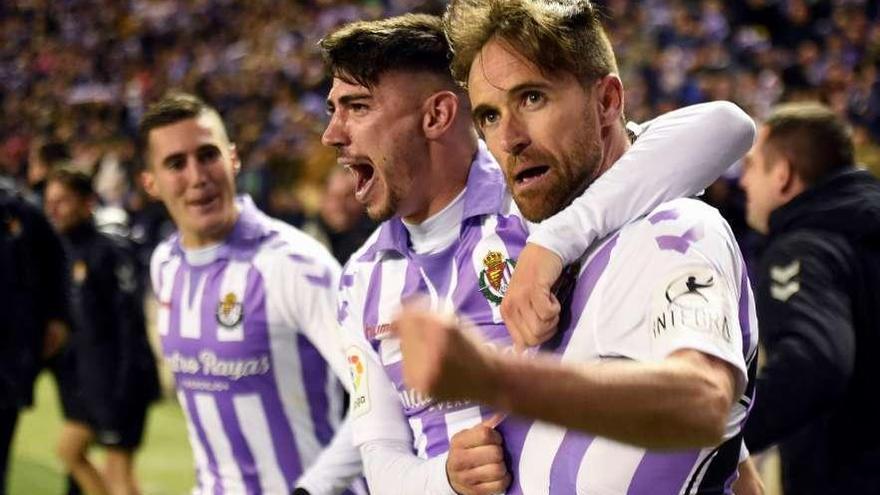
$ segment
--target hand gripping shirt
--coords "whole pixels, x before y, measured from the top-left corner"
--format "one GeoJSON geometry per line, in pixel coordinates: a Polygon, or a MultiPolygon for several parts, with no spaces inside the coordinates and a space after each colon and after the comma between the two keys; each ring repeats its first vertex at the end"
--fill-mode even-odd
{"type": "MultiPolygon", "coordinates": [[[[330,441],[342,415],[343,390],[336,376],[347,376],[337,324],[335,289],[340,267],[323,247],[301,232],[261,213],[247,197],[239,201],[240,216],[229,236],[206,260],[186,255],[176,234],[156,248],[151,263],[151,277],[159,302],[158,326],[165,363],[174,373],[179,401],[186,416],[197,472],[197,494],[290,494],[296,481],[330,441]]],[[[351,477],[356,473],[340,473],[341,477],[351,477]]]]}

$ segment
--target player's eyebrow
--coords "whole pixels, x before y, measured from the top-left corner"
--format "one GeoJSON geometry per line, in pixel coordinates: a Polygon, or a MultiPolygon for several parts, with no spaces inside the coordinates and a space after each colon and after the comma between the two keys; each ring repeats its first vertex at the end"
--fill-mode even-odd
{"type": "MultiPolygon", "coordinates": [[[[339,97],[338,102],[339,106],[347,106],[357,101],[370,99],[374,98],[372,94],[368,92],[362,92],[358,93],[347,94],[339,97]]],[[[328,110],[335,109],[336,105],[329,97],[326,101],[326,106],[328,110]]]]}

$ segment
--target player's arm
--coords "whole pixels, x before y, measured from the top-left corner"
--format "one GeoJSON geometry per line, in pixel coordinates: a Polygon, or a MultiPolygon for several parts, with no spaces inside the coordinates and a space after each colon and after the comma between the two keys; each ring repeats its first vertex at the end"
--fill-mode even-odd
{"type": "Polygon", "coordinates": [[[854,368],[856,349],[856,339],[846,281],[852,274],[839,250],[829,249],[828,239],[810,238],[806,234],[784,240],[769,249],[761,266],[762,280],[756,293],[756,297],[767,360],[757,377],[756,401],[744,430],[747,446],[753,451],[758,452],[782,440],[818,418],[845,393],[854,368]]]}
{"type": "MultiPolygon", "coordinates": [[[[412,431],[403,411],[398,392],[364,334],[362,302],[366,296],[358,290],[360,283],[342,284],[339,297],[340,307],[338,313],[346,347],[346,357],[352,382],[349,417],[352,423],[352,439],[363,457],[364,474],[373,493],[408,495],[414,493],[441,495],[492,495],[503,492],[509,482],[498,435],[482,424],[457,433],[450,439],[450,452],[427,459],[420,458],[414,453],[412,431]]],[[[349,274],[347,278],[354,281],[355,275],[349,274]]]]}
{"type": "MultiPolygon", "coordinates": [[[[298,256],[286,256],[276,262],[272,269],[270,290],[279,292],[282,303],[279,307],[281,317],[285,320],[286,325],[305,336],[320,353],[341,383],[350,391],[350,386],[340,333],[336,318],[336,292],[340,271],[339,264],[326,253],[315,253],[314,257],[298,256]]],[[[297,482],[297,486],[304,488],[312,495],[319,495],[340,493],[362,473],[360,454],[352,444],[347,420],[342,422],[344,427],[337,430],[332,441],[321,453],[315,463],[308,467],[297,482]]]]}
{"type": "Polygon", "coordinates": [[[676,449],[716,445],[720,442],[736,391],[735,373],[726,363],[696,350],[680,350],[657,364],[618,359],[589,364],[570,364],[542,355],[531,358],[489,351],[470,339],[453,321],[422,310],[410,308],[401,315],[399,330],[405,346],[404,376],[411,386],[439,398],[450,400],[471,399],[498,409],[643,447],[676,449]]]}
{"type": "Polygon", "coordinates": [[[298,328],[317,349],[345,388],[350,392],[350,383],[347,366],[345,361],[342,332],[337,322],[337,287],[341,273],[341,269],[336,261],[328,256],[317,259],[312,259],[305,261],[288,261],[295,275],[296,284],[288,284],[292,289],[287,299],[291,302],[291,316],[298,328]]]}
{"type": "MultiPolygon", "coordinates": [[[[414,454],[410,431],[389,381],[383,377],[369,379],[369,402],[364,403],[362,394],[353,397],[352,407],[363,407],[365,403],[371,409],[352,414],[355,429],[355,442],[359,447],[363,459],[364,473],[372,492],[393,495],[407,495],[417,493],[429,495],[493,495],[504,492],[510,481],[504,461],[500,435],[489,426],[482,424],[457,433],[451,438],[449,451],[429,459],[423,459],[414,454]],[[385,405],[395,410],[383,410],[383,405],[378,403],[381,394],[386,397],[385,405]],[[377,423],[385,426],[378,428],[372,425],[377,423]]],[[[373,370],[365,372],[364,381],[373,370]]]]}
{"type": "Polygon", "coordinates": [[[347,367],[351,383],[349,417],[351,421],[352,442],[359,451],[363,460],[364,474],[372,493],[426,493],[449,494],[444,468],[445,456],[435,458],[432,462],[420,458],[413,453],[413,443],[411,430],[403,413],[401,403],[395,388],[363,333],[363,295],[354,287],[346,285],[338,292],[339,306],[337,314],[343,337],[347,367]]]}
{"type": "Polygon", "coordinates": [[[642,125],[644,131],[625,154],[569,207],[546,220],[530,236],[529,241],[551,250],[566,264],[573,262],[595,241],[618,229],[631,220],[640,217],[665,201],[695,195],[710,185],[728,168],[747,153],[753,143],[756,131],[754,121],[734,103],[719,101],[690,106],[672,111],[642,125]]]}
{"type": "Polygon", "coordinates": [[[354,477],[340,476],[339,473],[361,473],[361,459],[359,455],[351,456],[352,446],[351,425],[350,418],[346,418],[337,429],[331,442],[321,453],[316,461],[303,474],[295,483],[296,488],[305,489],[309,495],[332,495],[342,493],[350,484],[354,477]]]}
{"type": "MultiPolygon", "coordinates": [[[[398,323],[404,360],[404,376],[415,389],[446,400],[470,398],[498,409],[648,448],[686,448],[716,445],[725,436],[734,401],[742,393],[747,382],[742,330],[738,316],[742,276],[732,235],[718,215],[696,202],[683,202],[674,206],[681,214],[681,221],[658,222],[656,226],[647,221],[622,234],[614,246],[614,258],[605,268],[616,272],[602,279],[596,304],[574,332],[588,332],[605,359],[589,363],[560,361],[557,356],[540,355],[534,359],[495,352],[471,340],[454,319],[444,319],[410,306],[398,323]],[[686,249],[667,249],[657,240],[667,237],[660,234],[685,231],[697,221],[701,231],[686,249]],[[680,318],[682,306],[690,309],[701,318],[680,318]]],[[[580,333],[575,333],[568,345],[576,345],[580,333]]]]}
{"type": "Polygon", "coordinates": [[[564,266],[575,261],[595,241],[606,236],[631,220],[642,216],[664,201],[695,195],[707,187],[748,151],[754,141],[755,125],[748,115],[732,103],[720,101],[690,106],[667,113],[643,125],[644,131],[629,150],[582,195],[567,208],[541,223],[530,235],[528,243],[521,253],[501,309],[504,320],[515,342],[525,346],[536,345],[545,341],[554,334],[560,306],[551,291],[564,266]]]}

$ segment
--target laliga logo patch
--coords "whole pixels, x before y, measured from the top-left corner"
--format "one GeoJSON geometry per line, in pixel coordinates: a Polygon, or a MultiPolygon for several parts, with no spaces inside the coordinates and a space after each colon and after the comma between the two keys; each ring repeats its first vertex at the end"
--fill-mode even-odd
{"type": "Polygon", "coordinates": [[[352,385],[351,406],[351,412],[354,417],[358,417],[369,411],[370,407],[370,401],[367,381],[366,376],[367,370],[365,364],[365,356],[362,350],[355,346],[350,346],[346,352],[346,357],[349,367],[349,372],[352,385]]]}
{"type": "Polygon", "coordinates": [[[354,389],[356,390],[360,388],[361,382],[364,372],[364,367],[359,355],[357,354],[350,354],[348,357],[350,375],[354,389]]]}
{"type": "Polygon", "coordinates": [[[229,329],[233,328],[241,322],[243,317],[243,311],[241,302],[239,302],[235,294],[231,292],[225,295],[218,305],[216,316],[217,322],[222,326],[229,329]]]}
{"type": "Polygon", "coordinates": [[[487,300],[496,305],[500,305],[506,292],[515,265],[515,261],[509,258],[504,258],[503,254],[497,251],[491,251],[483,258],[484,269],[480,272],[479,279],[479,287],[481,292],[487,300]]]}

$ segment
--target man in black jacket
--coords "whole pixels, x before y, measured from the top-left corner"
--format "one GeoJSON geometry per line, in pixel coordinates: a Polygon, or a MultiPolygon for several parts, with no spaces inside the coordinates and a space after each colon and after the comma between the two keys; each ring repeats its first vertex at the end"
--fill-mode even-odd
{"type": "Polygon", "coordinates": [[[53,355],[62,347],[67,335],[68,303],[64,252],[60,241],[41,212],[27,201],[16,189],[11,179],[0,176],[0,300],[3,306],[3,315],[0,319],[0,495],[5,493],[5,479],[9,451],[20,408],[31,405],[33,384],[42,360],[53,355]]]}
{"type": "Polygon", "coordinates": [[[756,301],[767,361],[757,380],[757,399],[745,429],[746,444],[754,453],[778,443],[781,451],[783,486],[786,494],[854,494],[880,493],[880,401],[875,382],[880,376],[880,220],[880,182],[865,171],[854,168],[853,145],[844,123],[830,110],[813,102],[780,106],[762,126],[756,143],[748,157],[741,182],[747,194],[747,216],[751,227],[768,235],[768,245],[758,270],[756,301]]]}
{"type": "Polygon", "coordinates": [[[148,404],[158,397],[158,380],[154,357],[147,341],[143,305],[143,275],[128,241],[96,230],[92,215],[96,199],[89,177],[83,173],[61,168],[50,173],[45,191],[45,209],[50,220],[63,237],[70,261],[72,308],[74,327],[69,353],[62,366],[66,371],[60,381],[62,399],[66,421],[59,441],[58,452],[68,470],[85,493],[138,494],[134,479],[133,454],[141,442],[148,404]],[[107,464],[102,477],[87,459],[86,452],[93,439],[107,448],[107,464]]]}

